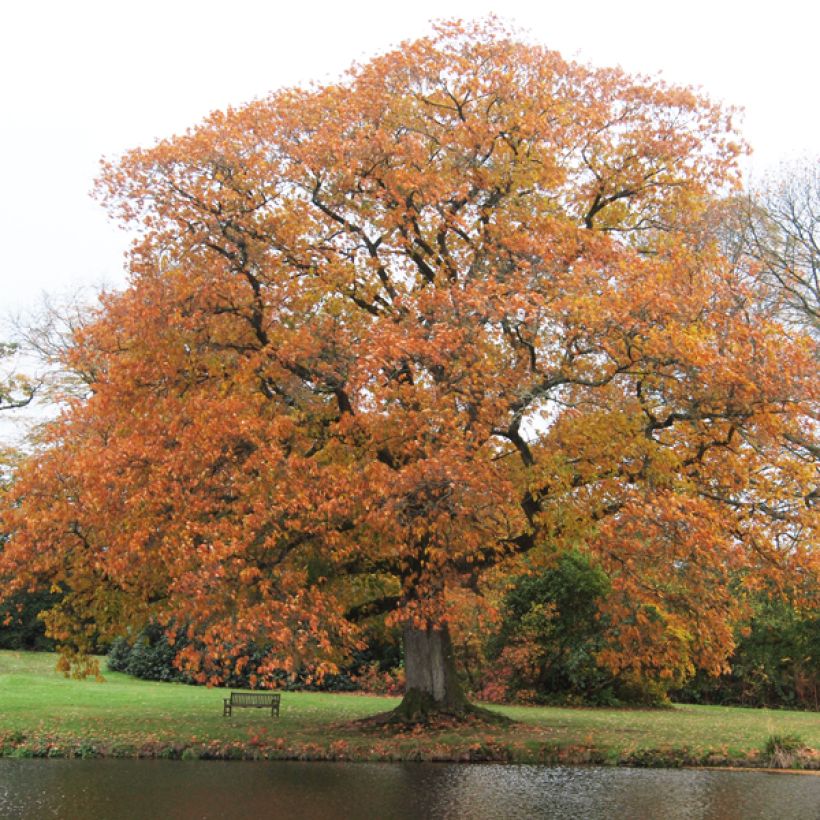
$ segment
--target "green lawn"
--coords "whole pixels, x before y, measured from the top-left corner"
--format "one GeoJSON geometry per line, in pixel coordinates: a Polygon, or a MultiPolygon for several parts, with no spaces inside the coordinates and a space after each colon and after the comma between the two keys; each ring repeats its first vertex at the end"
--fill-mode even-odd
{"type": "MultiPolygon", "coordinates": [[[[496,759],[661,764],[700,763],[761,765],[766,761],[759,753],[770,735],[798,735],[809,748],[820,749],[820,713],[678,705],[666,710],[640,710],[521,707],[492,707],[517,721],[504,728],[476,726],[397,734],[350,725],[352,720],[392,708],[397,699],[347,694],[283,693],[280,720],[273,720],[262,710],[237,710],[231,718],[222,718],[222,699],[226,690],[136,680],[118,673],[105,672],[105,682],[68,680],[55,671],[56,655],[0,651],[0,754],[23,756],[103,755],[190,757],[280,757],[358,759],[496,759]]],[[[818,755],[807,756],[802,765],[817,766],[818,755]]]]}

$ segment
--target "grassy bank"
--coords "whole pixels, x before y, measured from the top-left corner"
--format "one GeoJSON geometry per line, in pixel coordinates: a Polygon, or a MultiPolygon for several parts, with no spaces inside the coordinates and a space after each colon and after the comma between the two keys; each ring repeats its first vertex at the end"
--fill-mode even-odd
{"type": "MultiPolygon", "coordinates": [[[[345,694],[283,693],[281,718],[273,721],[263,710],[236,710],[232,718],[222,718],[224,690],[136,680],[117,673],[105,673],[105,682],[68,680],[55,671],[56,655],[0,651],[0,756],[101,756],[191,758],[385,760],[499,760],[521,762],[589,762],[605,764],[767,766],[770,758],[763,750],[770,736],[798,736],[810,750],[820,750],[820,714],[701,706],[678,706],[664,710],[578,709],[527,707],[492,707],[517,721],[505,727],[472,726],[395,734],[382,729],[363,730],[352,721],[393,707],[397,699],[345,694]]],[[[803,752],[795,763],[805,768],[820,769],[820,753],[803,752]]]]}

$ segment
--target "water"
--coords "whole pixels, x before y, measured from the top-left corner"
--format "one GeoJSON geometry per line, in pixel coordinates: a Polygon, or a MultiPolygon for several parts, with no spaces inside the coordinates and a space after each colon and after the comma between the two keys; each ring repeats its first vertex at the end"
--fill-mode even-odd
{"type": "Polygon", "coordinates": [[[87,820],[188,819],[279,818],[286,820],[412,820],[430,818],[461,820],[528,820],[536,818],[636,820],[820,820],[820,776],[736,772],[528,766],[524,765],[374,764],[103,760],[0,760],[0,818],[83,818],[87,820]]]}

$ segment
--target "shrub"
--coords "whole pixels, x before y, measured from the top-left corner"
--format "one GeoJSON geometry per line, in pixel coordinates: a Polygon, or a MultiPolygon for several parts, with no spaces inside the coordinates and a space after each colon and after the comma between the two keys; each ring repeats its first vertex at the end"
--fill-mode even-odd
{"type": "Polygon", "coordinates": [[[45,635],[45,626],[38,616],[40,612],[53,606],[60,597],[46,590],[39,590],[34,592],[22,592],[10,598],[0,609],[0,649],[36,651],[53,651],[56,643],[45,635]]]}
{"type": "Polygon", "coordinates": [[[165,630],[157,624],[151,624],[139,633],[131,643],[126,637],[118,637],[111,643],[107,657],[107,666],[112,671],[122,672],[141,679],[161,681],[181,681],[190,682],[188,677],[174,665],[174,659],[179,648],[184,644],[185,638],[183,634],[178,634],[176,646],[170,646],[165,630]]]}
{"type": "Polygon", "coordinates": [[[731,669],[729,673],[716,677],[700,672],[684,686],[673,692],[673,699],[681,702],[815,710],[820,709],[820,617],[815,613],[799,611],[782,598],[761,594],[755,603],[753,616],[748,623],[739,627],[736,632],[737,645],[729,661],[731,669]]]}
{"type": "Polygon", "coordinates": [[[487,661],[476,693],[482,699],[497,703],[510,699],[541,704],[594,705],[658,705],[668,703],[666,682],[625,671],[618,676],[598,664],[598,655],[606,646],[607,621],[601,615],[601,604],[610,592],[610,581],[605,572],[580,551],[571,551],[560,556],[554,565],[538,573],[515,578],[501,605],[501,625],[486,643],[487,661]]]}
{"type": "Polygon", "coordinates": [[[503,599],[501,626],[488,642],[487,653],[491,662],[489,673],[485,674],[483,696],[497,699],[501,695],[540,702],[565,702],[573,699],[585,701],[611,700],[611,677],[596,665],[595,654],[601,647],[601,624],[597,621],[598,601],[608,592],[609,584],[607,576],[578,551],[562,555],[554,566],[538,574],[518,577],[503,599]]]}
{"type": "Polygon", "coordinates": [[[121,672],[126,672],[131,652],[132,647],[124,637],[118,637],[111,642],[107,656],[107,666],[110,671],[121,672]]]}

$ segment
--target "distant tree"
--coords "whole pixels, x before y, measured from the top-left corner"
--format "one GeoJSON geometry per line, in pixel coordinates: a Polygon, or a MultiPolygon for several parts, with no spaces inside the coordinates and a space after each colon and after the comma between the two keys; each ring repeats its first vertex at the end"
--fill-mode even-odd
{"type": "Polygon", "coordinates": [[[815,572],[814,462],[784,444],[787,434],[809,440],[818,378],[809,340],[752,306],[754,293],[701,227],[708,202],[736,180],[737,143],[725,111],[687,90],[568,63],[551,51],[517,42],[494,24],[452,25],[353,69],[343,81],[307,91],[290,89],[211,117],[191,132],[108,164],[98,190],[111,209],[142,233],[131,254],[129,288],[103,298],[100,314],[74,336],[66,365],[90,376],[90,386],[49,429],[46,448],[24,467],[4,519],[11,538],[0,558],[1,596],[43,576],[66,591],[47,621],[53,635],[82,652],[95,629],[110,637],[155,621],[186,624],[204,649],[184,647],[179,658],[200,680],[218,682],[252,664],[255,681],[273,685],[279,673],[307,665],[331,672],[361,643],[362,621],[382,614],[402,629],[407,690],[396,720],[471,712],[456,675],[449,629],[466,595],[481,596],[488,578],[536,567],[583,542],[611,580],[608,617],[621,625],[616,640],[598,657],[614,671],[690,667],[722,668],[742,604],[731,585],[741,572],[748,584],[815,572]],[[264,658],[252,661],[248,646],[269,646],[264,658]]]}
{"type": "MultiPolygon", "coordinates": [[[[13,365],[9,364],[9,367],[4,370],[0,370],[0,411],[8,411],[28,406],[33,400],[37,391],[38,385],[34,380],[22,374],[14,372],[13,365]]],[[[0,342],[0,369],[18,353],[19,343],[0,342]]]]}
{"type": "Polygon", "coordinates": [[[773,176],[747,194],[734,200],[727,226],[727,237],[736,259],[744,261],[751,274],[770,287],[770,302],[786,320],[808,329],[820,343],[820,157],[811,161],[785,166],[779,176],[773,176]]]}
{"type": "Polygon", "coordinates": [[[105,290],[80,289],[72,293],[59,296],[44,294],[36,308],[14,317],[11,323],[18,347],[23,349],[43,374],[41,378],[42,392],[47,400],[57,404],[68,396],[84,397],[95,380],[92,361],[71,355],[78,339],[82,337],[84,328],[92,322],[97,313],[100,299],[105,294],[105,290]]]}

